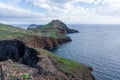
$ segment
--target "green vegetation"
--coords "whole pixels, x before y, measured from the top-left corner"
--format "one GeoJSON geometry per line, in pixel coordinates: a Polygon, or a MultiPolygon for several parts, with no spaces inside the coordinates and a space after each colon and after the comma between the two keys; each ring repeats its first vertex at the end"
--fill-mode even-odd
{"type": "Polygon", "coordinates": [[[20,32],[26,34],[30,34],[32,32],[27,30],[26,30],[12,26],[10,25],[0,24],[0,30],[10,32],[20,32]]]}
{"type": "Polygon", "coordinates": [[[65,37],[65,35],[58,32],[61,32],[57,29],[51,28],[44,26],[47,28],[42,27],[44,28],[40,28],[30,29],[31,30],[37,34],[42,35],[40,36],[44,36],[56,38],[61,37],[65,37]]]}
{"type": "Polygon", "coordinates": [[[27,30],[23,29],[8,25],[2,24],[0,24],[0,40],[8,39],[12,39],[16,38],[22,40],[28,40],[36,36],[44,36],[57,38],[58,37],[65,37],[65,35],[59,34],[58,36],[59,30],[58,29],[54,29],[46,25],[40,28],[38,28],[27,30]]]}
{"type": "Polygon", "coordinates": [[[59,27],[53,27],[49,25],[45,25],[35,28],[30,28],[28,29],[42,36],[52,37],[57,38],[62,37],[66,37],[66,35],[61,33],[64,32],[60,30],[59,27]]]}
{"type": "Polygon", "coordinates": [[[22,74],[23,79],[29,79],[30,77],[31,76],[27,73],[23,73],[25,74],[22,74]]]}
{"type": "Polygon", "coordinates": [[[16,71],[20,69],[19,68],[17,65],[13,64],[13,66],[16,71]]]}
{"type": "Polygon", "coordinates": [[[70,60],[57,56],[46,50],[42,49],[41,48],[42,53],[44,53],[48,55],[53,61],[57,68],[63,72],[68,73],[75,74],[75,75],[80,77],[81,75],[81,78],[84,78],[84,80],[88,80],[87,79],[89,76],[90,71],[89,71],[87,67],[77,62],[70,60]],[[84,76],[83,77],[83,75],[84,75],[84,76]]]}
{"type": "Polygon", "coordinates": [[[35,33],[35,32],[23,29],[11,26],[10,25],[0,24],[0,40],[8,39],[12,39],[16,38],[22,40],[27,40],[31,38],[31,36],[41,36],[35,33]]]}

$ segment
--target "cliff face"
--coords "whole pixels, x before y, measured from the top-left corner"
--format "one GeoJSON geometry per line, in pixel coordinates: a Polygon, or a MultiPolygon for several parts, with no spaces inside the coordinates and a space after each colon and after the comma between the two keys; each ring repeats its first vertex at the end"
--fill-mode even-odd
{"type": "Polygon", "coordinates": [[[0,61],[4,61],[10,59],[14,60],[13,61],[22,63],[26,65],[32,66],[37,63],[38,60],[37,53],[34,49],[27,47],[23,42],[16,40],[2,40],[4,41],[0,41],[0,61]]]}
{"type": "Polygon", "coordinates": [[[55,48],[59,45],[66,42],[70,42],[71,40],[69,37],[61,38],[45,37],[37,37],[33,39],[26,42],[26,44],[30,45],[31,46],[37,47],[45,49],[50,50],[55,48]]]}

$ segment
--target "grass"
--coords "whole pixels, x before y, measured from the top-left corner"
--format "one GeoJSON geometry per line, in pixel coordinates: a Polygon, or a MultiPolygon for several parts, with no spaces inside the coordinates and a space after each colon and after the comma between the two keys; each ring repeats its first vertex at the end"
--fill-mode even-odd
{"type": "Polygon", "coordinates": [[[67,36],[65,35],[60,33],[59,34],[60,30],[49,26],[50,25],[45,25],[39,28],[36,28],[28,30],[23,29],[15,27],[10,25],[0,24],[0,40],[6,39],[10,39],[19,38],[24,40],[25,38],[25,40],[31,38],[33,36],[43,36],[57,38],[62,38],[67,36]]]}
{"type": "Polygon", "coordinates": [[[29,34],[32,32],[27,30],[26,30],[12,26],[3,24],[0,24],[0,30],[6,31],[9,32],[19,32],[29,34]]]}
{"type": "Polygon", "coordinates": [[[25,74],[22,74],[23,79],[25,79],[25,80],[30,78],[30,75],[27,73],[23,73],[25,74]]]}
{"type": "Polygon", "coordinates": [[[12,39],[16,38],[22,40],[27,40],[31,38],[33,37],[31,36],[40,36],[40,34],[36,34],[35,32],[23,29],[11,26],[10,25],[0,24],[0,40],[8,39],[12,39]]]}
{"type": "Polygon", "coordinates": [[[49,29],[43,28],[45,29],[33,29],[31,30],[42,36],[50,37],[57,38],[58,37],[57,32],[58,34],[58,30],[54,29],[49,29]]]}
{"type": "Polygon", "coordinates": [[[31,28],[30,30],[42,36],[53,37],[54,38],[65,37],[66,35],[58,33],[60,32],[60,30],[55,28],[48,25],[44,25],[44,26],[36,28],[31,28]],[[58,34],[59,34],[59,35],[58,36],[58,34]]]}
{"type": "Polygon", "coordinates": [[[74,74],[78,77],[84,78],[84,80],[88,80],[90,72],[87,67],[86,67],[82,64],[79,63],[72,60],[70,60],[57,56],[52,53],[48,51],[43,49],[39,49],[41,52],[47,54],[53,61],[56,67],[63,72],[68,73],[74,74]]]}

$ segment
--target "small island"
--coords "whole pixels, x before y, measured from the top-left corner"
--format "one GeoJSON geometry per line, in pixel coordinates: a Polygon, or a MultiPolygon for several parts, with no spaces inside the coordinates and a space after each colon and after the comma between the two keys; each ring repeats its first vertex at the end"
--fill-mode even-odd
{"type": "Polygon", "coordinates": [[[51,22],[45,25],[39,25],[33,24],[29,26],[27,30],[19,28],[17,28],[13,26],[4,24],[0,24],[0,68],[1,73],[0,75],[2,80],[23,80],[21,79],[28,80],[41,80],[39,79],[50,80],[95,80],[94,76],[92,74],[93,69],[90,67],[71,60],[65,59],[61,57],[59,57],[48,51],[56,48],[61,44],[72,41],[70,37],[67,36],[68,33],[78,33],[78,31],[73,29],[68,28],[66,24],[59,20],[52,20],[51,22]]]}

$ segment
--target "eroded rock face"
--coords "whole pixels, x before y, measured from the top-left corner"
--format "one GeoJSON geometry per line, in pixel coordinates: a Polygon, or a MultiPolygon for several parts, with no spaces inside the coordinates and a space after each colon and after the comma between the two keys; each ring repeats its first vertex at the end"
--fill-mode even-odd
{"type": "Polygon", "coordinates": [[[63,38],[59,38],[47,37],[38,37],[40,38],[37,37],[31,40],[26,42],[27,44],[32,46],[41,48],[49,50],[56,48],[57,46],[65,42],[70,42],[71,40],[71,38],[67,37],[63,38]]]}
{"type": "Polygon", "coordinates": [[[4,41],[0,41],[0,61],[4,61],[10,59],[11,59],[16,62],[19,62],[25,64],[29,66],[34,66],[37,62],[39,59],[37,56],[37,52],[33,49],[28,47],[22,42],[18,40],[2,40],[4,41]]]}

